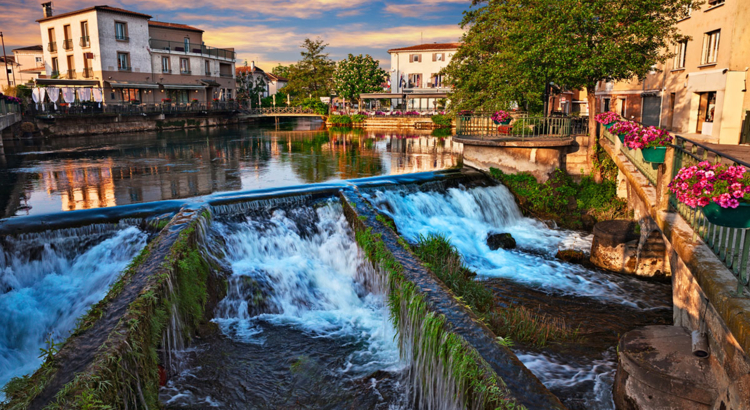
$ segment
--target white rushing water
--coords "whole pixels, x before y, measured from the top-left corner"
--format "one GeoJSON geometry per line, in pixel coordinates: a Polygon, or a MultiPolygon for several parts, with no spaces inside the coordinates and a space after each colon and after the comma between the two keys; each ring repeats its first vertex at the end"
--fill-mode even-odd
{"type": "Polygon", "coordinates": [[[356,278],[365,268],[365,262],[359,251],[339,203],[331,202],[316,208],[301,206],[289,211],[276,210],[269,218],[248,217],[245,224],[214,224],[226,241],[226,254],[233,270],[227,297],[219,303],[215,320],[225,334],[249,343],[264,343],[264,336],[257,323],[262,321],[281,326],[290,326],[317,337],[340,338],[353,338],[363,345],[338,371],[363,374],[378,370],[402,368],[397,345],[394,339],[395,330],[388,319],[388,310],[383,296],[364,290],[356,278]]]}
{"type": "Polygon", "coordinates": [[[555,259],[557,249],[575,249],[589,251],[591,244],[591,236],[583,236],[579,232],[551,229],[540,221],[523,217],[507,187],[501,186],[464,189],[451,188],[444,192],[407,192],[399,190],[376,191],[368,195],[375,205],[393,218],[401,234],[413,242],[421,235],[436,233],[444,235],[459,250],[466,264],[481,277],[507,278],[522,284],[558,294],[582,296],[635,307],[649,307],[638,297],[646,295],[649,284],[633,279],[613,276],[555,259]],[[489,233],[511,233],[517,242],[518,250],[490,250],[486,242],[489,233]]]}
{"type": "Polygon", "coordinates": [[[127,227],[92,245],[82,252],[76,251],[82,242],[97,239],[75,237],[63,238],[41,237],[36,240],[32,237],[25,238],[29,243],[27,248],[34,248],[35,257],[30,257],[29,252],[24,252],[24,244],[15,244],[14,249],[0,249],[0,317],[0,386],[5,385],[11,378],[32,372],[43,362],[38,356],[49,334],[55,342],[62,342],[75,327],[77,318],[83,315],[90,306],[103,298],[112,284],[134,256],[146,245],[147,235],[135,227],[127,227]]]}

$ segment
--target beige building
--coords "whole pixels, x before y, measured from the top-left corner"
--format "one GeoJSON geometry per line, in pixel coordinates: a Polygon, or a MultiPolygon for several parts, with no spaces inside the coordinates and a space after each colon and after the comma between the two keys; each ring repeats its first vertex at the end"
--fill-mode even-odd
{"type": "Polygon", "coordinates": [[[234,97],[235,91],[234,76],[235,50],[206,46],[203,41],[203,30],[182,24],[151,21],[150,15],[107,6],[97,6],[57,15],[53,14],[51,2],[43,5],[44,17],[38,21],[44,46],[44,65],[50,79],[36,80],[38,85],[96,87],[103,87],[104,103],[158,103],[168,100],[172,102],[187,103],[194,101],[209,102],[215,99],[226,100],[234,97]]]}
{"type": "Polygon", "coordinates": [[[644,82],[616,83],[602,83],[599,88],[598,111],[609,109],[647,124],[661,126],[686,137],[714,143],[729,144],[750,143],[750,126],[744,125],[750,105],[750,97],[745,89],[750,65],[750,31],[747,27],[750,20],[750,3],[746,0],[709,0],[698,9],[690,10],[677,26],[681,33],[690,36],[690,40],[675,45],[676,56],[651,74],[644,82]]]}
{"type": "MultiPolygon", "coordinates": [[[[23,47],[12,50],[13,56],[7,56],[8,61],[7,64],[8,75],[0,75],[0,90],[9,85],[13,86],[30,83],[41,76],[43,77],[45,73],[43,61],[43,49],[41,45],[34,45],[36,46],[23,47]]],[[[0,68],[4,69],[6,68],[4,57],[0,56],[0,68]]]]}
{"type": "MultiPolygon", "coordinates": [[[[448,65],[461,43],[431,43],[387,50],[391,57],[390,84],[392,94],[400,94],[404,98],[398,100],[405,104],[405,109],[435,109],[439,99],[444,99],[449,89],[444,83],[440,71],[448,65]]],[[[397,104],[395,98],[393,105],[397,104]]]]}

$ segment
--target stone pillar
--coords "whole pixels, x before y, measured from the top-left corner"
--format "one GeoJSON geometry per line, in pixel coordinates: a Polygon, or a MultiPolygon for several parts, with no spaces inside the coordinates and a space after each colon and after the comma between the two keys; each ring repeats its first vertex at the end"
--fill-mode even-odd
{"type": "Polygon", "coordinates": [[[670,192],[668,186],[673,177],[674,161],[675,149],[670,146],[667,149],[664,163],[659,165],[657,179],[657,192],[656,211],[667,211],[669,207],[669,202],[670,192]]]}
{"type": "Polygon", "coordinates": [[[618,168],[618,172],[616,181],[617,185],[617,198],[628,200],[628,187],[627,178],[625,174],[618,168]]]}

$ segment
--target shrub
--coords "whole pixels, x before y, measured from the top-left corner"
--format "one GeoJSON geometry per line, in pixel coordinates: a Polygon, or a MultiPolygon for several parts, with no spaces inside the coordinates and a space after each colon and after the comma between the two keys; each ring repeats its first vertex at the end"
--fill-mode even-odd
{"type": "Polygon", "coordinates": [[[362,123],[367,119],[367,115],[365,114],[356,114],[351,116],[351,122],[354,123],[362,123]]]}
{"type": "Polygon", "coordinates": [[[431,119],[433,123],[441,127],[450,127],[452,124],[452,119],[449,117],[445,115],[438,114],[432,116],[431,119]]]}
{"type": "Polygon", "coordinates": [[[332,124],[337,125],[348,125],[352,124],[352,117],[351,117],[347,115],[330,115],[329,120],[332,124]]]}

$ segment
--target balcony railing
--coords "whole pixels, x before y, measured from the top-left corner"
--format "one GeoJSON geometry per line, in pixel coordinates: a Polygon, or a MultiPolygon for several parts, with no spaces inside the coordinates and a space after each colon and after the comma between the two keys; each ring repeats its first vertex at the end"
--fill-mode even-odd
{"type": "Polygon", "coordinates": [[[170,69],[162,69],[162,73],[165,74],[172,74],[172,70],[170,69]]]}
{"type": "Polygon", "coordinates": [[[75,70],[68,70],[67,73],[66,77],[69,79],[76,79],[77,77],[77,75],[75,70]]]}
{"type": "Polygon", "coordinates": [[[56,42],[49,42],[47,48],[48,51],[51,52],[56,52],[57,50],[57,46],[56,42]]]}
{"type": "Polygon", "coordinates": [[[50,75],[53,79],[54,78],[58,77],[60,73],[58,72],[60,71],[54,70],[50,73],[50,75]]]}
{"type": "Polygon", "coordinates": [[[82,47],[87,48],[85,47],[90,47],[90,40],[89,36],[82,36],[80,39],[79,45],[82,47]]]}
{"type": "Polygon", "coordinates": [[[91,68],[84,68],[83,71],[83,78],[92,78],[93,76],[93,69],[91,68]]]}
{"type": "Polygon", "coordinates": [[[118,41],[129,41],[129,37],[128,36],[120,35],[116,35],[115,38],[118,41]]]}
{"type": "Polygon", "coordinates": [[[180,70],[180,74],[186,75],[190,75],[191,73],[191,71],[189,70],[180,70]]]}
{"type": "Polygon", "coordinates": [[[150,48],[154,50],[162,50],[174,52],[199,54],[205,56],[234,60],[236,55],[234,51],[232,50],[210,47],[202,44],[192,43],[176,42],[164,40],[150,39],[149,42],[150,48]]]}
{"type": "Polygon", "coordinates": [[[220,73],[220,76],[223,77],[233,77],[233,74],[231,73],[220,73]]]}
{"type": "Polygon", "coordinates": [[[519,116],[506,125],[494,123],[491,118],[491,114],[470,114],[457,116],[457,136],[485,139],[517,139],[522,141],[529,138],[566,138],[572,136],[571,118],[567,117],[519,116]]]}
{"type": "Polygon", "coordinates": [[[73,48],[73,40],[71,39],[65,39],[63,42],[63,48],[66,50],[72,50],[73,48]]]}
{"type": "Polygon", "coordinates": [[[127,72],[132,71],[132,67],[128,66],[120,66],[119,68],[118,66],[118,71],[122,71],[127,72]]]}
{"type": "Polygon", "coordinates": [[[69,104],[58,101],[56,105],[51,103],[30,104],[26,106],[26,114],[33,116],[85,116],[115,114],[140,116],[152,114],[168,114],[214,112],[239,112],[241,108],[238,102],[230,101],[199,103],[147,103],[141,104],[127,103],[102,103],[100,107],[99,103],[89,102],[78,102],[69,104]]]}

